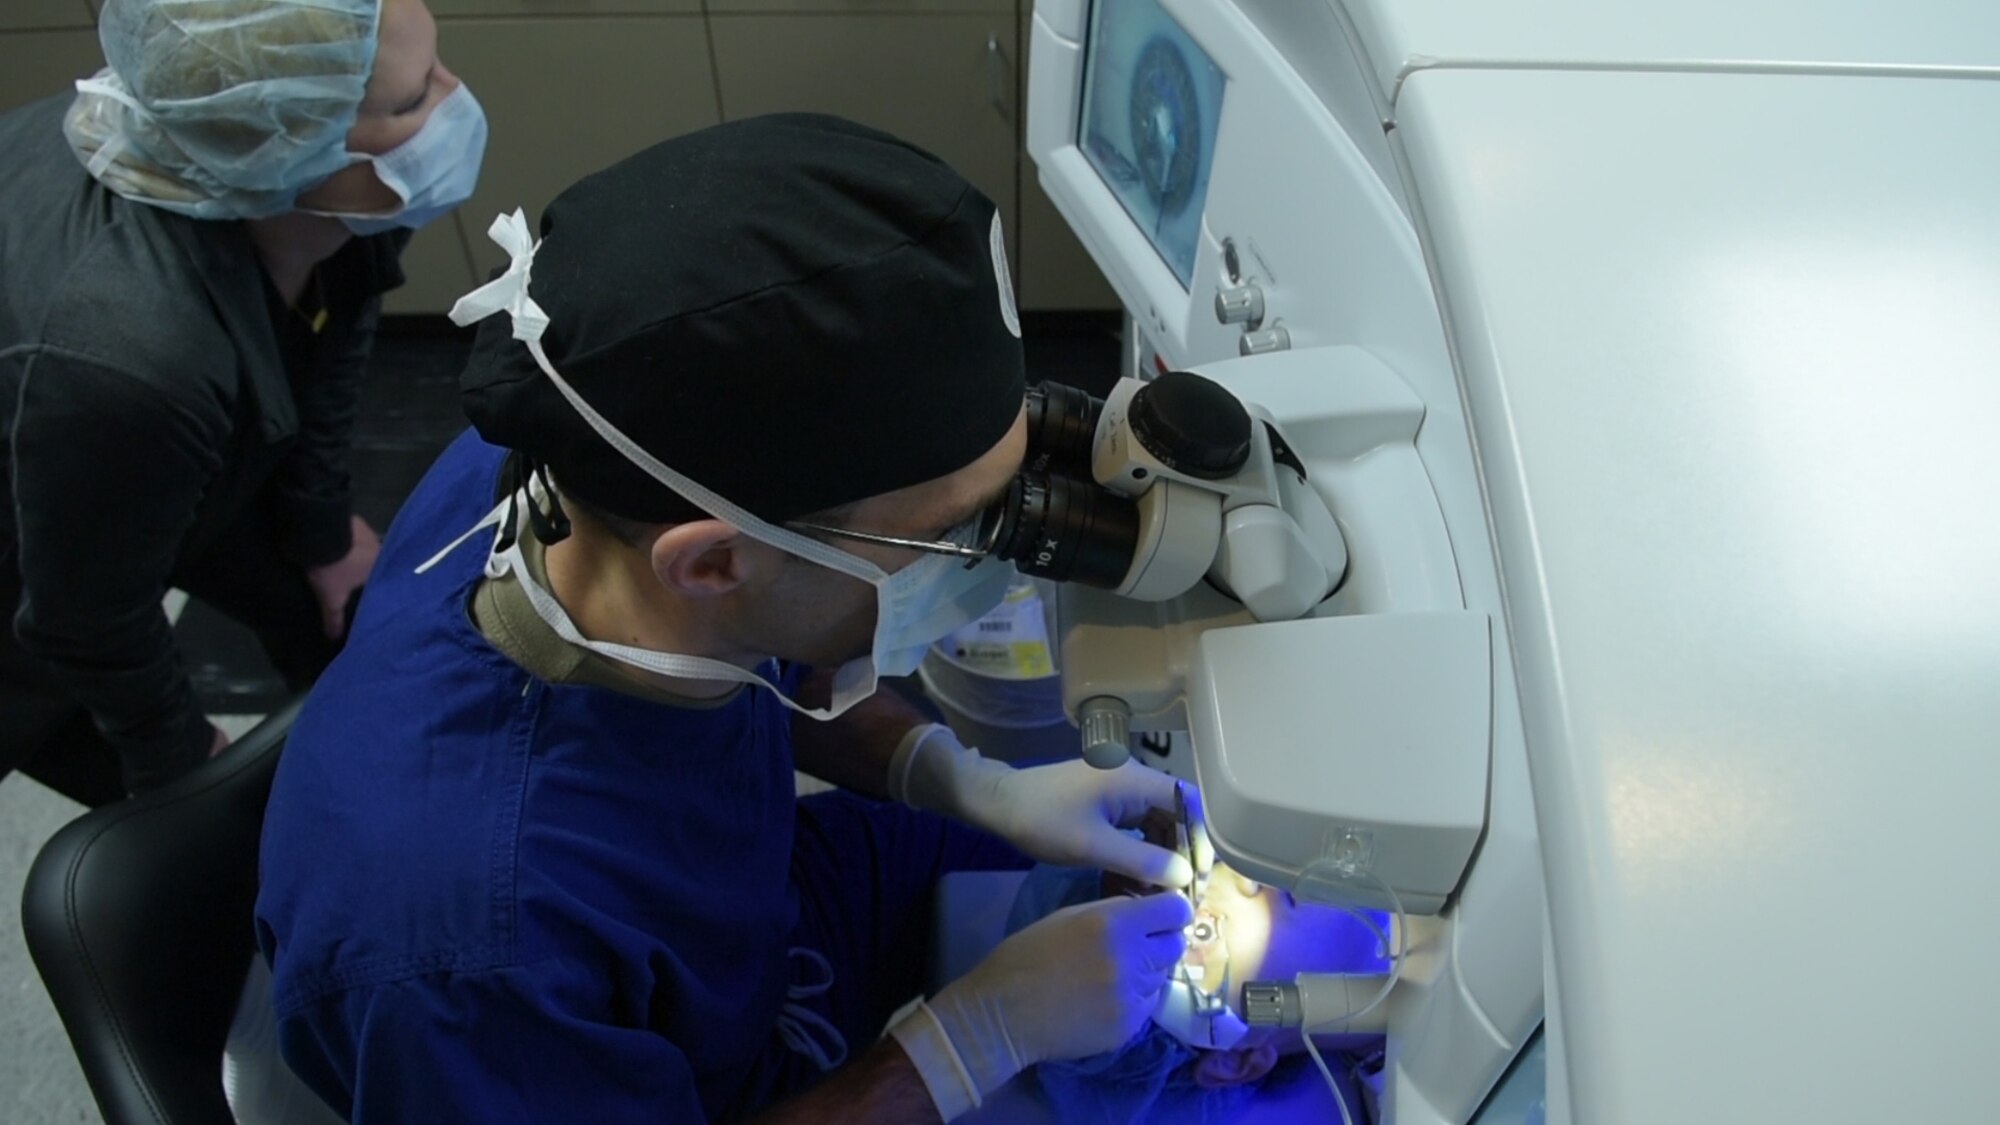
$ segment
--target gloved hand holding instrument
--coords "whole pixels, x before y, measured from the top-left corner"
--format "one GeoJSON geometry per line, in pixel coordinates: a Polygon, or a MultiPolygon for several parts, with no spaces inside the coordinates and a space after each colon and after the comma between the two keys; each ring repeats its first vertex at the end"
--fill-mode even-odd
{"type": "Polygon", "coordinates": [[[1172,777],[1133,761],[1107,771],[1077,760],[1021,770],[983,756],[962,744],[948,727],[932,724],[911,729],[892,758],[889,783],[892,795],[906,804],[952,817],[1000,836],[1033,858],[1057,865],[1099,868],[1162,887],[1187,888],[1195,873],[1188,857],[1125,833],[1124,829],[1137,827],[1151,809],[1172,812],[1178,808],[1179,783],[1172,777]]]}
{"type": "Polygon", "coordinates": [[[1043,1060],[1081,1058],[1119,1048],[1143,1027],[1161,1002],[1171,972],[1185,953],[1184,929],[1193,921],[1192,908],[1182,895],[1167,893],[1109,899],[1064,908],[1011,936],[977,966],[889,1029],[918,1069],[945,1121],[980,1105],[986,1097],[1025,1068],[1043,1060]]]}

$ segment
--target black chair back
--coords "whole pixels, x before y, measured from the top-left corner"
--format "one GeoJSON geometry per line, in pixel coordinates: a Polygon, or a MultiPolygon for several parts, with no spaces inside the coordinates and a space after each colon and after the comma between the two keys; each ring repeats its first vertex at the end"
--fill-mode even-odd
{"type": "Polygon", "coordinates": [[[61,1017],[107,1125],[234,1125],[221,1085],[222,1052],[254,947],[253,911],[263,815],[276,765],[299,705],[296,701],[254,728],[202,768],[154,792],[97,809],[62,828],[42,849],[31,867],[23,897],[23,926],[31,954],[61,1017]]]}

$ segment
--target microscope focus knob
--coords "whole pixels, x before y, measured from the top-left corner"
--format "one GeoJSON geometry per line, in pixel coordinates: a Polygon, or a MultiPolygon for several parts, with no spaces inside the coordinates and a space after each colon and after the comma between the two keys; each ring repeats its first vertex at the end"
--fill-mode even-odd
{"type": "Polygon", "coordinates": [[[1245,984],[1241,990],[1243,1019],[1252,1027],[1299,1027],[1301,1017],[1298,987],[1280,982],[1254,981],[1245,984]]]}
{"type": "Polygon", "coordinates": [[[1082,755],[1089,764],[1100,769],[1116,769],[1130,757],[1130,707],[1121,699],[1111,696],[1099,696],[1083,701],[1078,708],[1078,723],[1082,738],[1082,755]]]}
{"type": "Polygon", "coordinates": [[[1203,480],[1223,480],[1240,471],[1250,458],[1253,420],[1240,400],[1217,382],[1190,372],[1172,371],[1145,385],[1131,399],[1128,422],[1139,444],[1161,462],[1176,471],[1203,480]]]}
{"type": "Polygon", "coordinates": [[[1239,355],[1246,357],[1269,354],[1289,350],[1292,345],[1288,330],[1282,326],[1275,326],[1270,328],[1246,332],[1238,339],[1239,355]]]}
{"type": "Polygon", "coordinates": [[[1215,299],[1215,312],[1219,322],[1225,325],[1240,324],[1255,328],[1261,324],[1265,313],[1265,303],[1260,287],[1253,284],[1219,290],[1215,299]]]}

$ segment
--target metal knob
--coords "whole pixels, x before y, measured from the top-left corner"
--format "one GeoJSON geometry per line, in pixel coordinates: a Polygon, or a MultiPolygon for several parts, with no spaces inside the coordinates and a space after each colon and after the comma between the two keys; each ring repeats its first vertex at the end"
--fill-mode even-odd
{"type": "Polygon", "coordinates": [[[1223,324],[1242,324],[1254,329],[1261,323],[1265,314],[1264,298],[1260,288],[1254,284],[1219,290],[1215,299],[1215,310],[1218,320],[1223,324]]]}
{"type": "Polygon", "coordinates": [[[1257,331],[1246,332],[1239,340],[1239,354],[1246,357],[1290,350],[1291,341],[1288,331],[1282,327],[1273,327],[1257,331]]]}
{"type": "Polygon", "coordinates": [[[1245,1022],[1253,1027],[1271,1027],[1298,1026],[1301,1021],[1301,1006],[1296,986],[1273,982],[1258,981],[1246,983],[1242,989],[1242,1013],[1245,1022]]]}
{"type": "Polygon", "coordinates": [[[1078,707],[1078,721],[1081,732],[1082,755],[1089,764],[1100,769],[1115,769],[1128,760],[1130,753],[1129,739],[1131,710],[1124,700],[1111,696],[1098,696],[1085,701],[1078,707]]]}

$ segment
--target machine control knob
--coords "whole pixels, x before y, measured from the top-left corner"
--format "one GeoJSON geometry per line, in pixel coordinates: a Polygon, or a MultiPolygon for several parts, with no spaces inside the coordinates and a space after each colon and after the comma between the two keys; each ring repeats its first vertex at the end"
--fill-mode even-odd
{"type": "Polygon", "coordinates": [[[1140,446],[1171,469],[1205,481],[1226,479],[1242,469],[1251,454],[1252,419],[1240,400],[1215,381],[1190,372],[1172,371],[1147,384],[1134,395],[1129,408],[1129,425],[1140,446]]]}
{"type": "Polygon", "coordinates": [[[1247,357],[1289,350],[1291,346],[1291,341],[1288,331],[1282,327],[1273,327],[1256,331],[1247,332],[1239,339],[1239,355],[1247,357]]]}
{"type": "Polygon", "coordinates": [[[1265,303],[1260,287],[1253,284],[1219,290],[1215,299],[1215,313],[1221,324],[1241,324],[1253,329],[1261,324],[1265,314],[1265,303]]]}
{"type": "Polygon", "coordinates": [[[1300,999],[1296,986],[1278,982],[1252,981],[1242,987],[1242,1011],[1245,1022],[1253,1027],[1273,1027],[1298,1026],[1301,1021],[1300,999]]]}
{"type": "Polygon", "coordinates": [[[1130,707],[1124,700],[1111,696],[1098,696],[1085,701],[1078,707],[1078,721],[1082,738],[1082,755],[1089,764],[1100,769],[1114,769],[1124,764],[1130,754],[1130,707]]]}

